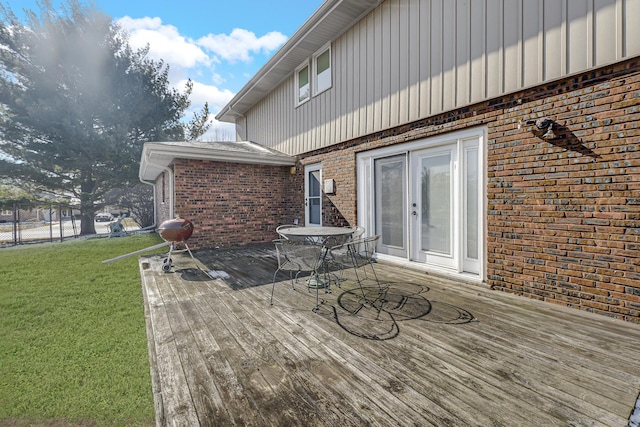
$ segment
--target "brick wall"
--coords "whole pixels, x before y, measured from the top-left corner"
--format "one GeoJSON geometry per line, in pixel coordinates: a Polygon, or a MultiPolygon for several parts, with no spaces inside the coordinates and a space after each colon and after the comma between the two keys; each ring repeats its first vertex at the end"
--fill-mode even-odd
{"type": "Polygon", "coordinates": [[[536,90],[535,99],[503,110],[489,126],[488,169],[488,283],[495,288],[559,304],[635,321],[640,319],[640,148],[640,76],[637,60],[579,76],[536,90]],[[533,134],[527,126],[518,129],[517,120],[549,115],[558,122],[558,139],[547,142],[533,134]]]}
{"type": "Polygon", "coordinates": [[[640,59],[635,59],[405,125],[310,153],[301,159],[301,165],[322,162],[323,177],[336,179],[337,194],[325,196],[324,220],[326,224],[356,224],[356,153],[476,126],[486,126],[488,130],[487,159],[487,282],[492,288],[640,323],[640,130],[640,59]],[[518,124],[547,115],[557,121],[557,140],[545,141],[533,132],[531,126],[518,124]]]}
{"type": "Polygon", "coordinates": [[[194,222],[194,232],[189,241],[189,246],[193,248],[218,247],[244,245],[270,241],[277,237],[275,229],[280,224],[292,222],[291,182],[294,178],[290,173],[290,167],[285,167],[193,160],[175,160],[174,165],[175,197],[175,214],[194,222]]]}

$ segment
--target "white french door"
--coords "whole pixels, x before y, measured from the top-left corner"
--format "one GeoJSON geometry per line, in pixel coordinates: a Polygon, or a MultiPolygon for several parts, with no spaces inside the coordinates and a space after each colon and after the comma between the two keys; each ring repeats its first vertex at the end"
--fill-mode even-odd
{"type": "Polygon", "coordinates": [[[377,248],[378,252],[395,256],[407,257],[407,238],[406,234],[407,212],[406,194],[407,182],[407,174],[406,170],[407,160],[405,154],[393,156],[374,160],[375,174],[375,227],[376,233],[381,235],[377,248]]]}
{"type": "Polygon", "coordinates": [[[322,226],[322,206],[321,175],[321,164],[317,164],[313,165],[305,166],[305,226],[322,226]]]}
{"type": "Polygon", "coordinates": [[[455,178],[457,162],[457,152],[455,145],[411,152],[411,182],[412,186],[410,231],[412,239],[412,260],[452,268],[456,267],[458,247],[458,231],[455,226],[459,212],[455,197],[457,182],[455,178]]]}
{"type": "Polygon", "coordinates": [[[381,254],[402,258],[458,273],[468,273],[482,277],[482,267],[484,260],[484,158],[482,154],[483,140],[485,133],[483,129],[474,129],[358,154],[358,223],[364,226],[369,234],[381,234],[377,250],[381,254]]]}

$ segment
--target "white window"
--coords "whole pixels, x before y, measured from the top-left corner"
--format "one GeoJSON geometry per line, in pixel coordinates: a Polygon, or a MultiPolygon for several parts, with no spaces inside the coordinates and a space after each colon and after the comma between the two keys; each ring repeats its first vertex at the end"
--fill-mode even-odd
{"type": "Polygon", "coordinates": [[[295,76],[296,76],[297,100],[297,106],[309,100],[310,96],[310,91],[309,66],[308,61],[296,69],[295,76]]]}
{"type": "Polygon", "coordinates": [[[320,50],[313,58],[314,74],[314,96],[330,88],[332,84],[331,71],[331,50],[329,45],[320,50]]]}

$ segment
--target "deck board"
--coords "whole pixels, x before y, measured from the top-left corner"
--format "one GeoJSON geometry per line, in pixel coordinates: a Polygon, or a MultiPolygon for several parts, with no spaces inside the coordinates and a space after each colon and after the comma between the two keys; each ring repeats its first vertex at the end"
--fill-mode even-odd
{"type": "MultiPolygon", "coordinates": [[[[143,257],[140,261],[157,425],[317,426],[406,425],[437,426],[625,426],[640,391],[639,325],[490,290],[483,287],[388,264],[376,264],[379,279],[389,285],[383,311],[366,306],[353,315],[346,311],[360,306],[352,272],[347,272],[343,283],[330,294],[318,291],[325,303],[314,313],[315,290],[307,290],[301,278],[293,290],[287,274],[278,275],[272,307],[268,302],[276,264],[274,249],[266,244],[243,248],[197,251],[198,265],[204,270],[218,273],[211,278],[195,268],[188,257],[176,256],[174,273],[162,273],[160,256],[143,257]]],[[[366,290],[376,291],[371,282],[366,290]]]]}

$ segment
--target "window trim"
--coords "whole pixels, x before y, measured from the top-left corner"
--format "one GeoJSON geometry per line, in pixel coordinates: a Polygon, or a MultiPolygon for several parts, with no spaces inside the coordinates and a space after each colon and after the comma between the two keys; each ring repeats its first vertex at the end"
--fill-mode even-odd
{"type": "Polygon", "coordinates": [[[307,102],[311,99],[312,95],[312,80],[311,76],[312,72],[311,65],[309,59],[308,59],[295,68],[295,94],[296,106],[299,106],[307,102]],[[306,98],[301,100],[300,97],[300,83],[299,78],[300,72],[306,67],[308,70],[308,80],[307,84],[309,88],[308,94],[306,98]]]}
{"type": "Polygon", "coordinates": [[[333,61],[332,54],[331,43],[328,43],[314,53],[311,60],[312,68],[312,91],[314,97],[332,88],[333,82],[333,61]],[[318,77],[318,68],[317,63],[320,56],[328,51],[329,57],[329,68],[328,66],[329,84],[325,87],[319,90],[318,77]]]}

